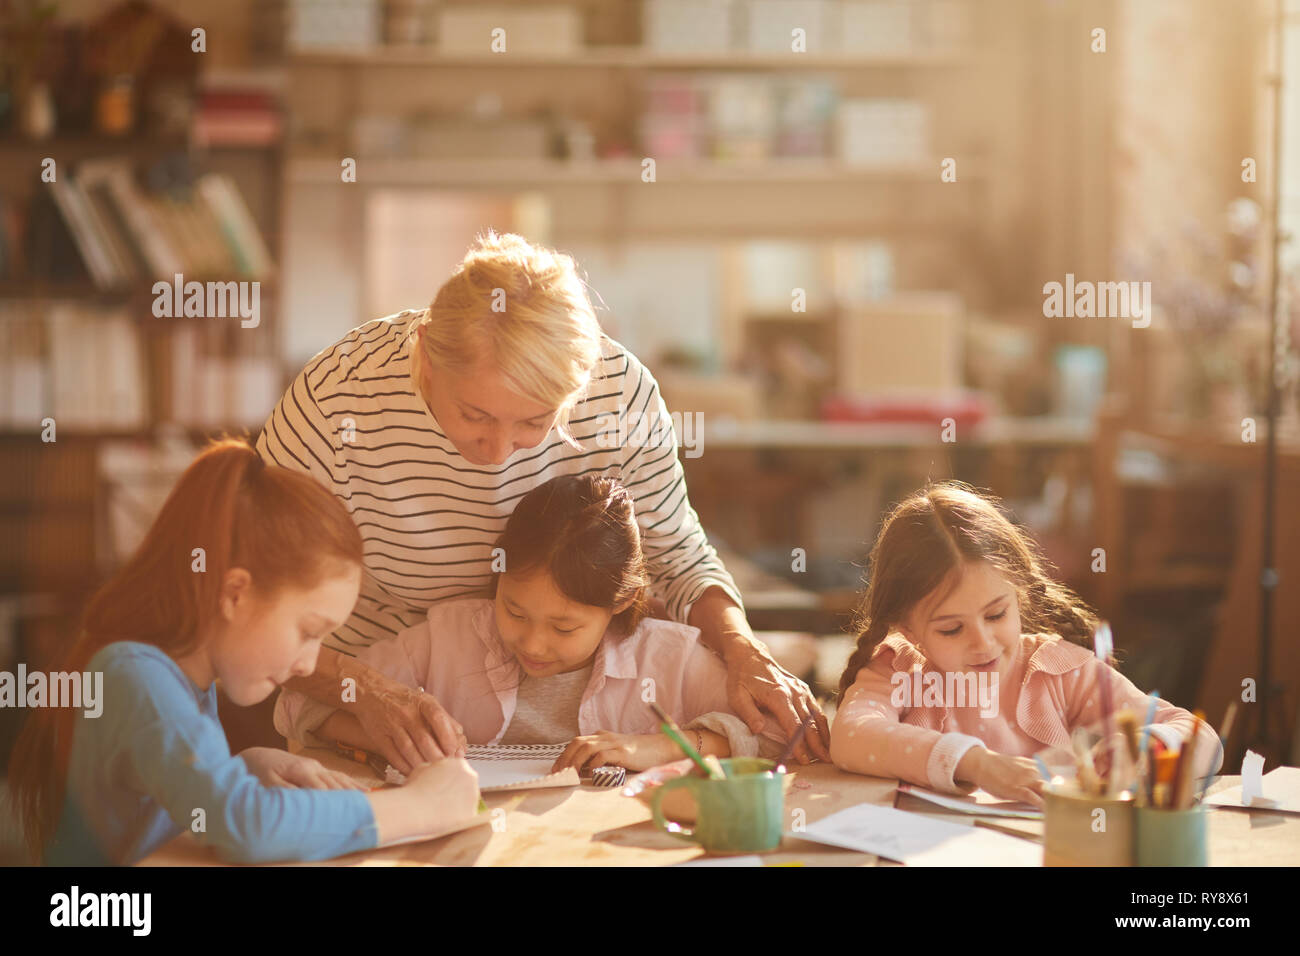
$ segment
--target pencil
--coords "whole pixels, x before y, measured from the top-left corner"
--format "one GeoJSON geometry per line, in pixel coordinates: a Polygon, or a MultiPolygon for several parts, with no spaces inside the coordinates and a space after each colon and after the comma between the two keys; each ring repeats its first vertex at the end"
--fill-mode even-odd
{"type": "Polygon", "coordinates": [[[1171,809],[1189,809],[1192,805],[1192,799],[1195,789],[1195,761],[1200,727],[1204,723],[1202,710],[1194,711],[1195,720],[1190,736],[1184,742],[1180,752],[1178,765],[1172,790],[1171,809]]]}
{"type": "Polygon", "coordinates": [[[1094,635],[1094,650],[1103,667],[1098,671],[1098,686],[1102,713],[1103,735],[1103,751],[1109,759],[1110,778],[1105,781],[1104,794],[1109,794],[1116,778],[1116,760],[1113,752],[1113,734],[1114,730],[1112,694],[1109,677],[1110,659],[1113,649],[1113,638],[1108,622],[1102,621],[1098,626],[1094,635]]]}
{"type": "Polygon", "coordinates": [[[1038,770],[1044,781],[1050,783],[1051,777],[1048,767],[1040,754],[1035,754],[1034,759],[1037,765],[1038,770]]]}
{"type": "Polygon", "coordinates": [[[795,749],[803,738],[807,729],[807,724],[801,724],[799,728],[789,742],[782,754],[775,763],[774,772],[783,772],[786,761],[791,758],[795,749]]]}
{"type": "Polygon", "coordinates": [[[697,750],[686,741],[675,722],[657,703],[651,701],[650,705],[662,722],[661,731],[676,743],[679,748],[703,770],[709,779],[725,779],[725,775],[720,774],[704,760],[697,750]]]}
{"type": "Polygon", "coordinates": [[[1157,690],[1150,694],[1150,701],[1145,721],[1142,728],[1139,749],[1140,766],[1139,771],[1139,795],[1145,794],[1148,799],[1143,802],[1148,802],[1154,805],[1154,787],[1156,771],[1149,754],[1150,729],[1152,725],[1161,693],[1157,690]]]}

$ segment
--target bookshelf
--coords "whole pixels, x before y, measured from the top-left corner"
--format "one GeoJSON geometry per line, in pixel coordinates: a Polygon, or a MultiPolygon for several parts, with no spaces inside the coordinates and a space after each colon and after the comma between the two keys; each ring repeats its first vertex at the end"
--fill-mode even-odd
{"type": "MultiPolygon", "coordinates": [[[[973,63],[978,55],[973,49],[956,52],[915,52],[892,54],[837,54],[815,53],[798,56],[749,52],[721,52],[709,54],[663,52],[638,45],[606,45],[585,46],[577,55],[509,54],[509,68],[531,69],[618,70],[671,69],[675,70],[714,69],[846,70],[857,71],[910,69],[925,70],[965,68],[973,63]]],[[[322,66],[364,68],[436,68],[497,67],[506,59],[503,55],[448,52],[427,46],[391,44],[360,49],[316,49],[291,52],[289,61],[292,66],[322,66]]]]}
{"type": "Polygon", "coordinates": [[[0,184],[0,204],[8,241],[0,265],[0,474],[0,534],[9,544],[0,563],[0,595],[53,595],[54,615],[23,624],[24,638],[34,645],[60,646],[70,637],[85,599],[120,558],[110,520],[119,481],[107,466],[113,448],[128,448],[135,455],[186,458],[209,437],[224,433],[255,433],[288,379],[279,357],[282,166],[279,106],[273,89],[199,79],[191,125],[185,135],[157,136],[145,131],[119,138],[70,129],[38,143],[0,132],[0,162],[9,173],[0,184]],[[154,282],[172,281],[176,272],[203,287],[234,282],[235,292],[256,289],[257,326],[244,328],[237,314],[156,316],[154,282]],[[77,235],[39,175],[43,158],[53,157],[63,192],[87,186],[87,169],[126,177],[132,193],[113,192],[96,211],[95,232],[77,235]],[[145,241],[171,241],[172,269],[145,241]],[[51,416],[56,423],[56,442],[42,442],[42,421],[51,416]],[[127,219],[148,210],[145,237],[127,219]],[[242,394],[243,405],[231,405],[225,396],[242,394]],[[99,270],[86,260],[98,254],[99,270]]]}

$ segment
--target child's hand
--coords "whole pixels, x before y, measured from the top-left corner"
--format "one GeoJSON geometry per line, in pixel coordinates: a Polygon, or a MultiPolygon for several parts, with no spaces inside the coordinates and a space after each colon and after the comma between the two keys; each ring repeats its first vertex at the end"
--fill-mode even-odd
{"type": "Polygon", "coordinates": [[[1035,763],[1032,759],[993,752],[979,747],[973,747],[959,762],[955,776],[959,779],[967,780],[989,793],[1001,799],[1019,801],[1040,807],[1044,804],[1040,795],[1044,783],[1035,763]]]}
{"type": "Polygon", "coordinates": [[[241,752],[240,756],[254,775],[266,786],[323,789],[365,789],[362,785],[348,774],[328,769],[317,760],[274,748],[264,747],[252,747],[241,752]]]}
{"type": "Polygon", "coordinates": [[[631,735],[601,731],[595,734],[575,737],[553,766],[552,773],[571,766],[580,771],[606,765],[620,766],[629,770],[642,771],[680,757],[680,752],[670,739],[661,734],[631,735]]]}
{"type": "Polygon", "coordinates": [[[1095,770],[1102,779],[1106,779],[1110,777],[1112,760],[1118,758],[1121,768],[1128,764],[1127,749],[1127,743],[1122,733],[1114,732],[1109,739],[1110,745],[1106,747],[1106,739],[1099,740],[1093,747],[1091,751],[1095,770]]]}
{"type": "Polygon", "coordinates": [[[423,764],[414,768],[408,776],[401,792],[409,792],[418,797],[423,813],[422,823],[425,831],[432,831],[447,823],[465,820],[475,816],[480,798],[477,774],[464,758],[447,758],[432,764],[423,764]]]}

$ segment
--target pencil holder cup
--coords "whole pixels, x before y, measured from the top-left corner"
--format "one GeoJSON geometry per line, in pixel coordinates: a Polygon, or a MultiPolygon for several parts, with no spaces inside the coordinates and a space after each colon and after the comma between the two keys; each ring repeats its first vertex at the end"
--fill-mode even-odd
{"type": "Polygon", "coordinates": [[[781,843],[784,820],[784,794],[787,775],[774,773],[774,761],[755,758],[728,758],[720,761],[727,776],[723,781],[694,776],[680,777],[667,782],[655,790],[651,799],[651,810],[655,826],[678,839],[699,844],[709,852],[730,853],[750,853],[774,849],[781,843]],[[675,790],[686,790],[696,802],[695,826],[687,828],[666,819],[662,807],[665,797],[675,790]]]}
{"type": "Polygon", "coordinates": [[[1134,857],[1134,807],[1131,799],[1116,799],[1084,794],[1073,787],[1051,784],[1044,788],[1044,866],[1132,866],[1134,857]]]}
{"type": "Polygon", "coordinates": [[[1136,809],[1136,865],[1141,866],[1170,866],[1203,867],[1208,865],[1207,812],[1202,805],[1190,809],[1176,810],[1145,807],[1136,809]]]}

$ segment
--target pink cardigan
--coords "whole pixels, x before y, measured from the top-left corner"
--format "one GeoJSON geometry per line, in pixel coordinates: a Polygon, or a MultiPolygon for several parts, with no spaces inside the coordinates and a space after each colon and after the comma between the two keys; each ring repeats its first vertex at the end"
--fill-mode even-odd
{"type": "MultiPolygon", "coordinates": [[[[727,736],[733,756],[773,756],[781,752],[784,740],[771,718],[762,736],[757,738],[740,719],[729,712],[726,694],[726,670],[721,660],[698,641],[698,628],[664,620],[645,618],[633,633],[619,640],[607,635],[598,647],[590,679],[579,704],[578,724],[581,735],[605,731],[629,734],[658,734],[658,721],[646,700],[654,700],[684,728],[696,726],[727,736]]],[[[521,668],[499,637],[491,599],[468,598],[442,602],[429,608],[424,622],[360,651],[358,659],[400,683],[427,690],[462,725],[469,744],[496,744],[505,733],[514,714],[521,668]]],[[[275,725],[283,736],[314,744],[313,732],[335,709],[287,689],[282,692],[275,711],[275,725]]]]}
{"type": "MultiPolygon", "coordinates": [[[[946,792],[968,792],[974,787],[954,782],[953,774],[958,762],[972,746],[981,745],[994,752],[1028,757],[1047,748],[1070,749],[1070,733],[1075,727],[1100,725],[1101,715],[1098,681],[1103,677],[1110,681],[1115,709],[1128,706],[1145,718],[1150,699],[1117,671],[1101,663],[1084,648],[1054,635],[1022,635],[1015,661],[1007,677],[999,681],[996,713],[987,717],[979,706],[893,706],[900,695],[893,674],[914,672],[937,673],[920,650],[899,634],[888,635],[877,648],[868,664],[859,670],[855,682],[845,693],[832,725],[831,758],[840,769],[871,775],[897,778],[946,792]]],[[[1159,701],[1151,731],[1172,747],[1195,726],[1192,714],[1163,700],[1159,701]]],[[[1218,771],[1222,761],[1222,745],[1207,723],[1198,740],[1197,776],[1218,771]]]]}

